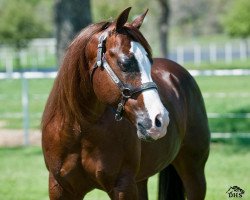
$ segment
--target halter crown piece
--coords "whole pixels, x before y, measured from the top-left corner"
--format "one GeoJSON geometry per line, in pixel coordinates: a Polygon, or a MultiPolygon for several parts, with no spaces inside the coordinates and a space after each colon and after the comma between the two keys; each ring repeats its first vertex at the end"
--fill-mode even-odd
{"type": "Polygon", "coordinates": [[[140,86],[135,88],[131,88],[127,87],[126,86],[118,77],[109,65],[105,58],[104,53],[105,55],[105,43],[107,39],[108,34],[105,32],[98,38],[99,44],[98,42],[97,59],[94,68],[91,73],[91,82],[93,79],[93,75],[95,71],[98,67],[103,67],[107,72],[110,77],[120,90],[122,95],[121,100],[117,107],[115,116],[115,120],[118,121],[122,120],[122,116],[124,109],[124,107],[128,99],[132,97],[134,94],[145,91],[146,90],[152,89],[156,89],[157,91],[157,86],[154,82],[150,82],[144,83],[140,86]]]}

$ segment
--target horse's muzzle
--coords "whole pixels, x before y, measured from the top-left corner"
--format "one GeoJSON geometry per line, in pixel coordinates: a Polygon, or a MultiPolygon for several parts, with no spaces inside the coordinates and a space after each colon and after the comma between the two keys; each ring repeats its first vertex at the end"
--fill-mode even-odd
{"type": "Polygon", "coordinates": [[[137,124],[137,133],[139,138],[146,141],[153,141],[161,138],[165,136],[167,132],[167,128],[169,124],[169,115],[167,111],[165,109],[164,112],[157,114],[154,119],[151,119],[147,118],[139,120],[137,124]]]}

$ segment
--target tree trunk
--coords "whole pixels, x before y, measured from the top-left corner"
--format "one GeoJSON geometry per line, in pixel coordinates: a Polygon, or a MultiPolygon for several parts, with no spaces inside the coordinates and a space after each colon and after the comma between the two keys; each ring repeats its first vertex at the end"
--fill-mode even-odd
{"type": "Polygon", "coordinates": [[[62,61],[64,54],[65,49],[66,49],[70,42],[76,35],[82,29],[88,25],[92,22],[91,11],[90,0],[56,0],[55,7],[55,16],[56,28],[57,50],[57,60],[59,65],[62,61]]]}
{"type": "Polygon", "coordinates": [[[249,46],[248,39],[246,38],[244,38],[245,43],[246,47],[246,58],[250,57],[249,56],[249,46]]]}
{"type": "Polygon", "coordinates": [[[168,40],[169,24],[169,16],[170,12],[169,5],[169,1],[167,0],[158,0],[159,4],[160,12],[160,17],[158,22],[159,30],[159,34],[160,52],[161,56],[165,58],[166,57],[168,56],[168,47],[167,49],[168,44],[168,40]]]}

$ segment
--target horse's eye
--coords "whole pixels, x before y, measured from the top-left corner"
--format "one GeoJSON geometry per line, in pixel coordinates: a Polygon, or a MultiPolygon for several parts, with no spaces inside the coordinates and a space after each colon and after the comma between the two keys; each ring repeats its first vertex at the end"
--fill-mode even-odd
{"type": "Polygon", "coordinates": [[[126,61],[122,60],[118,60],[117,63],[120,68],[123,72],[126,72],[126,70],[128,63],[127,65],[126,61]]]}
{"type": "Polygon", "coordinates": [[[139,68],[138,63],[135,57],[133,56],[130,57],[126,59],[122,59],[117,61],[118,66],[120,67],[123,72],[139,72],[139,68]]]}

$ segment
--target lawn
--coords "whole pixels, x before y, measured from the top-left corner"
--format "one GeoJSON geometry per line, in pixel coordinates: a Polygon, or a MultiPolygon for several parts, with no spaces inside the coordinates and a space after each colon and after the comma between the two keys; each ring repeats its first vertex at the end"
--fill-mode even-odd
{"type": "Polygon", "coordinates": [[[250,76],[203,76],[201,77],[196,77],[197,82],[200,87],[203,94],[207,111],[210,116],[214,113],[223,114],[227,117],[227,113],[237,114],[240,116],[237,118],[226,118],[228,117],[214,118],[210,117],[209,120],[210,127],[212,132],[250,132],[250,118],[245,117],[250,111],[250,89],[250,76]]]}
{"type": "MultiPolygon", "coordinates": [[[[0,156],[1,160],[0,165],[0,199],[9,200],[48,200],[47,185],[47,180],[48,174],[44,165],[42,153],[40,147],[28,147],[26,148],[19,147],[15,148],[0,148],[0,156]]],[[[212,143],[210,157],[206,166],[207,184],[208,189],[206,200],[222,200],[227,199],[226,191],[232,186],[236,185],[245,190],[245,194],[243,199],[250,199],[249,190],[250,192],[250,172],[249,168],[250,164],[250,141],[233,140],[229,142],[221,142],[212,143]]],[[[156,200],[157,186],[157,176],[150,179],[149,190],[150,200],[156,200]]],[[[93,191],[87,195],[86,200],[107,200],[109,199],[105,193],[98,191],[93,191]]]]}
{"type": "MultiPolygon", "coordinates": [[[[250,113],[250,90],[249,92],[250,85],[249,76],[233,76],[207,77],[201,76],[203,77],[195,77],[198,83],[204,96],[206,106],[209,116],[214,113],[225,114],[230,113],[243,115],[249,113],[250,113]]],[[[7,128],[18,129],[22,128],[21,86],[21,80],[0,80],[0,120],[2,128],[7,128]]],[[[37,80],[28,80],[29,90],[29,95],[30,127],[34,129],[38,129],[40,125],[40,120],[45,103],[53,83],[53,79],[41,79],[37,80]]],[[[242,117],[237,119],[224,117],[225,118],[214,118],[210,116],[209,122],[212,132],[250,132],[249,128],[250,126],[250,119],[242,117]]]]}
{"type": "MultiPolygon", "coordinates": [[[[0,80],[0,122],[1,120],[4,128],[20,129],[22,126],[22,97],[21,99],[22,93],[22,80],[16,80],[9,79],[5,80],[0,80]]],[[[29,96],[29,107],[30,127],[35,129],[39,128],[43,109],[51,88],[54,80],[50,79],[34,79],[28,80],[29,96]]]]}

